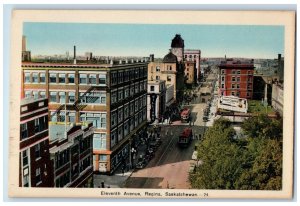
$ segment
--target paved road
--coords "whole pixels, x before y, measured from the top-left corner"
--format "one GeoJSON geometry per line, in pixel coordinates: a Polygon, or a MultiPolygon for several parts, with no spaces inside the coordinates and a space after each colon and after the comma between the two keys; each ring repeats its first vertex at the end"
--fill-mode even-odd
{"type": "MultiPolygon", "coordinates": [[[[188,179],[188,173],[192,155],[194,148],[195,140],[186,148],[182,148],[178,147],[177,142],[179,135],[186,126],[178,125],[174,126],[162,126],[161,137],[163,142],[156,152],[154,157],[148,164],[144,169],[136,170],[127,180],[124,187],[131,188],[167,188],[186,189],[191,188],[188,179]]],[[[203,131],[203,127],[193,126],[193,131],[199,134],[203,131]]]]}

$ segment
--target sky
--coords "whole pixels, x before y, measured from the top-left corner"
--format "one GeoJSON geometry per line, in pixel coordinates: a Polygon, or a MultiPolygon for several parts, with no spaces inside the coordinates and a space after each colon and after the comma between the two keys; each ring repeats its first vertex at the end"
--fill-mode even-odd
{"type": "Polygon", "coordinates": [[[171,45],[171,41],[176,34],[180,34],[184,41],[185,45],[185,49],[201,49],[201,57],[234,57],[257,58],[276,58],[278,53],[284,54],[284,26],[240,25],[207,25],[159,24],[106,24],[84,23],[46,23],[26,22],[23,26],[23,35],[25,35],[27,40],[27,48],[33,56],[38,55],[44,55],[65,54],[68,50],[73,56],[73,46],[76,45],[77,55],[84,55],[85,52],[91,52],[96,56],[148,56],[153,53],[157,57],[164,57],[169,51],[171,45]]]}

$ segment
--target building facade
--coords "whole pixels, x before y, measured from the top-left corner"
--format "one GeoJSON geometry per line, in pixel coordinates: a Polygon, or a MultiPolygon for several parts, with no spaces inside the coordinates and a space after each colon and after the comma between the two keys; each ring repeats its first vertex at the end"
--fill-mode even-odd
{"type": "MultiPolygon", "coordinates": [[[[201,69],[200,65],[201,57],[201,51],[199,50],[190,49],[186,49],[185,51],[184,49],[184,55],[185,61],[190,61],[195,62],[196,71],[195,74],[197,82],[200,81],[201,77],[201,69]]],[[[203,74],[203,71],[202,72],[203,74]]]]}
{"type": "Polygon", "coordinates": [[[193,61],[187,61],[183,62],[185,63],[184,71],[185,81],[186,84],[192,85],[196,83],[197,83],[197,71],[195,66],[195,62],[193,61]]]}
{"type": "Polygon", "coordinates": [[[130,160],[130,155],[129,151],[132,144],[146,125],[147,73],[147,63],[122,64],[118,65],[108,64],[104,65],[94,64],[67,64],[23,63],[22,68],[23,79],[22,88],[22,93],[23,97],[31,97],[35,98],[44,97],[49,97],[49,116],[52,122],[64,122],[66,117],[66,122],[71,122],[75,123],[89,121],[93,122],[95,129],[93,140],[94,152],[94,172],[112,173],[120,164],[130,160]]]}
{"type": "Polygon", "coordinates": [[[147,100],[147,120],[148,122],[152,122],[162,117],[163,113],[165,112],[166,106],[166,85],[164,80],[158,80],[154,81],[148,81],[147,100]]]}
{"type": "Polygon", "coordinates": [[[254,65],[252,60],[247,62],[245,61],[243,62],[239,60],[227,59],[226,60],[221,62],[219,66],[220,71],[219,76],[219,95],[224,96],[236,96],[241,98],[252,99],[253,95],[253,81],[254,65]]]}
{"type": "Polygon", "coordinates": [[[53,171],[52,162],[50,161],[49,148],[48,123],[48,100],[44,98],[35,99],[31,98],[26,99],[21,100],[20,116],[21,114],[20,125],[20,134],[19,175],[19,187],[53,187],[53,171]]]}
{"type": "Polygon", "coordinates": [[[67,124],[55,122],[56,123],[49,122],[50,146],[50,153],[51,159],[53,163],[53,178],[55,187],[86,187],[93,188],[93,137],[94,129],[92,123],[83,123],[75,124],[73,123],[67,124]]]}
{"type": "Polygon", "coordinates": [[[284,96],[283,88],[282,84],[276,82],[272,84],[272,106],[282,117],[283,113],[283,110],[284,96]]]}

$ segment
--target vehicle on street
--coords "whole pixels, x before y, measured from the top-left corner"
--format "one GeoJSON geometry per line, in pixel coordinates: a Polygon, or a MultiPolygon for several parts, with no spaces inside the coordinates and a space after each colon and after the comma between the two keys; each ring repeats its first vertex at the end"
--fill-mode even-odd
{"type": "Polygon", "coordinates": [[[185,128],[180,136],[179,135],[178,141],[178,145],[183,147],[187,147],[190,143],[192,140],[193,136],[192,129],[190,128],[185,128]]]}
{"type": "Polygon", "coordinates": [[[144,161],[141,161],[137,163],[136,166],[137,169],[143,169],[146,165],[144,161]]]}
{"type": "Polygon", "coordinates": [[[189,108],[185,108],[181,111],[180,116],[181,114],[181,120],[182,122],[186,122],[190,121],[191,114],[191,110],[189,108]]]}

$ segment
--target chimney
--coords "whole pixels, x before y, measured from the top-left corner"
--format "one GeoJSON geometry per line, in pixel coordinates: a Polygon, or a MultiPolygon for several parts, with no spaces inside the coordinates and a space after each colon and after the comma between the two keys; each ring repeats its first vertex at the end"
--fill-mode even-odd
{"type": "Polygon", "coordinates": [[[110,62],[111,65],[113,65],[113,59],[111,59],[110,62]]]}
{"type": "Polygon", "coordinates": [[[128,59],[127,60],[126,58],[125,63],[128,64],[128,59]]]}
{"type": "Polygon", "coordinates": [[[282,60],[281,59],[281,54],[278,54],[278,61],[282,60]]]}
{"type": "Polygon", "coordinates": [[[131,63],[134,63],[134,59],[131,59],[131,63]]]}
{"type": "Polygon", "coordinates": [[[73,64],[76,64],[76,46],[74,44],[74,51],[73,64]]]}
{"type": "Polygon", "coordinates": [[[154,54],[150,54],[150,62],[154,62],[154,54]]]}
{"type": "Polygon", "coordinates": [[[119,63],[120,64],[122,64],[122,60],[120,58],[119,63]]]}

